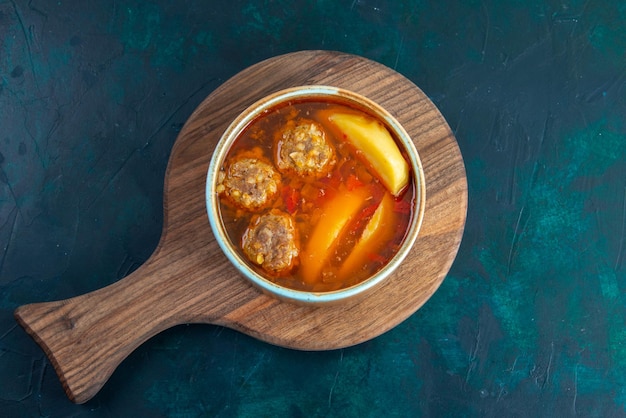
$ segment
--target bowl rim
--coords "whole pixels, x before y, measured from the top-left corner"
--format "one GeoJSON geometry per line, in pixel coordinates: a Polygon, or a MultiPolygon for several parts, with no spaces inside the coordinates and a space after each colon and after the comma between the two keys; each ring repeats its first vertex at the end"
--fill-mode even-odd
{"type": "Polygon", "coordinates": [[[246,279],[263,292],[285,301],[309,305],[320,305],[333,304],[366,294],[382,283],[397,269],[413,247],[421,228],[425,210],[426,190],[423,167],[413,140],[403,127],[389,112],[376,102],[358,93],[343,88],[326,85],[303,85],[279,90],[256,101],[239,113],[219,138],[212,155],[207,172],[205,192],[206,207],[210,225],[218,245],[231,263],[246,279]],[[290,100],[316,99],[331,98],[340,102],[347,102],[383,122],[399,141],[404,150],[410,166],[415,189],[414,204],[414,215],[400,247],[396,253],[383,267],[370,277],[350,287],[326,292],[318,292],[298,290],[279,285],[260,274],[248,265],[228,237],[220,215],[219,198],[216,188],[217,184],[217,175],[232,144],[242,131],[265,111],[290,100]]]}

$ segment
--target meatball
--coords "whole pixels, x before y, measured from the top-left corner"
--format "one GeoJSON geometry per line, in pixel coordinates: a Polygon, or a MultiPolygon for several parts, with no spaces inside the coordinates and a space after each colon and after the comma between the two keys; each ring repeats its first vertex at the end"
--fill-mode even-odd
{"type": "Polygon", "coordinates": [[[287,274],[298,263],[299,247],[297,232],[293,219],[290,215],[277,209],[274,209],[267,213],[253,216],[247,229],[242,236],[242,248],[247,258],[255,264],[260,266],[268,273],[275,275],[287,274]]]}
{"type": "Polygon", "coordinates": [[[221,195],[226,197],[229,201],[235,205],[248,210],[255,211],[269,206],[278,192],[281,179],[280,175],[270,163],[258,158],[240,158],[230,163],[227,168],[219,173],[218,179],[217,192],[221,195]]]}
{"type": "Polygon", "coordinates": [[[276,135],[276,165],[283,174],[294,174],[308,178],[319,178],[325,176],[332,168],[336,162],[334,149],[327,139],[324,129],[317,123],[311,120],[303,119],[296,121],[290,120],[276,135]]]}

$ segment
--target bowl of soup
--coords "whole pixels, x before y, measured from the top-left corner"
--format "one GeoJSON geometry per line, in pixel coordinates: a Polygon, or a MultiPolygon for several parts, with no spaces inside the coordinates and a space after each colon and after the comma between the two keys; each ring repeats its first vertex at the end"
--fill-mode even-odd
{"type": "Polygon", "coordinates": [[[425,200],[425,185],[422,165],[412,139],[397,120],[377,103],[357,93],[341,88],[314,85],[296,87],[276,92],[251,105],[232,121],[217,143],[209,165],[206,184],[206,205],[211,228],[222,251],[243,277],[263,292],[288,302],[319,305],[339,303],[365,296],[389,278],[407,256],[418,236],[424,214],[425,200]]]}

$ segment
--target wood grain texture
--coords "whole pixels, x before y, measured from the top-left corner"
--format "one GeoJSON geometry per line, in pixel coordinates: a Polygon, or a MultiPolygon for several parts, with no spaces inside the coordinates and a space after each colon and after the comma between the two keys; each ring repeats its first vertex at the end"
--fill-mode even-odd
{"type": "Polygon", "coordinates": [[[467,185],[463,160],[452,132],[439,111],[417,86],[391,69],[361,57],[326,51],[303,51],[269,59],[246,69],[226,82],[205,99],[189,118],[174,144],[165,177],[164,200],[164,224],[160,244],[144,265],[127,277],[105,288],[67,300],[26,305],[15,310],[16,319],[43,349],[50,359],[69,398],[76,403],[86,402],[97,393],[120,363],[140,344],[165,329],[182,323],[208,323],[226,326],[272,344],[300,350],[328,350],[354,345],[375,337],[396,326],[420,308],[442,283],[456,255],[464,229],[467,206],[467,185]],[[244,109],[265,95],[290,87],[314,84],[328,85],[349,89],[376,101],[396,117],[413,139],[422,161],[426,183],[426,208],[420,235],[406,260],[386,282],[366,298],[342,306],[316,307],[292,305],[262,294],[248,283],[225,258],[213,237],[206,214],[205,199],[206,172],[215,145],[228,124],[244,109]]]}

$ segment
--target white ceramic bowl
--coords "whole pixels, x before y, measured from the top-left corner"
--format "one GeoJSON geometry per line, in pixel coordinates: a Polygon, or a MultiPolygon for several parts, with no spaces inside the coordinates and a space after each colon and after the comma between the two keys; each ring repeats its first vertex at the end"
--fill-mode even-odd
{"type": "Polygon", "coordinates": [[[215,149],[208,169],[206,185],[206,204],[211,228],[220,247],[229,260],[241,273],[249,281],[263,292],[285,301],[303,304],[323,305],[334,304],[360,297],[372,291],[393,273],[408,254],[418,236],[424,213],[425,201],[425,184],[422,166],[413,142],[400,123],[378,104],[356,93],[336,87],[312,85],[291,88],[271,94],[248,107],[231,123],[221,137],[215,149]],[[304,99],[316,99],[343,103],[362,110],[384,123],[389,131],[398,139],[405,154],[408,158],[415,192],[413,215],[403,242],[398,251],[386,265],[372,276],[351,287],[329,292],[312,292],[297,290],[278,285],[254,270],[229,239],[220,215],[220,199],[216,190],[218,174],[234,141],[247,126],[264,112],[282,103],[295,100],[299,101],[304,99]]]}

